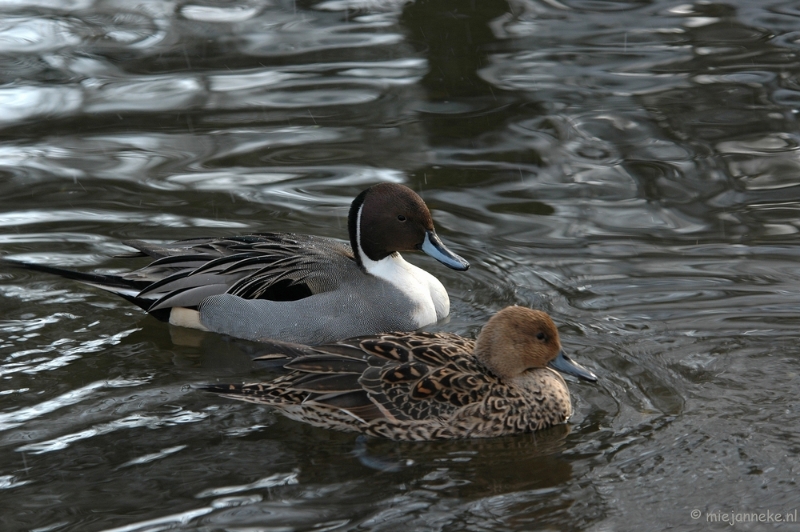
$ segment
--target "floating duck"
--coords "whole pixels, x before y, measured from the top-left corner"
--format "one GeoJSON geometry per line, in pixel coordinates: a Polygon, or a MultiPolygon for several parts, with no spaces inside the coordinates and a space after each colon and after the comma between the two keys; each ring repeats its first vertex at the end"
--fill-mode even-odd
{"type": "Polygon", "coordinates": [[[348,220],[350,244],[333,238],[285,233],[254,234],[227,238],[198,238],[160,245],[138,241],[124,242],[139,251],[123,256],[131,259],[148,256],[156,260],[143,268],[120,275],[81,273],[53,266],[5,260],[7,264],[55,274],[91,285],[121,296],[156,317],[176,325],[220,333],[251,340],[271,339],[308,344],[319,344],[356,336],[396,330],[412,330],[435,323],[449,314],[450,300],[442,283],[431,274],[405,261],[399,251],[422,251],[454,270],[467,271],[469,263],[445,247],[436,233],[431,215],[422,198],[406,186],[382,182],[362,191],[351,204],[348,220]]]}
{"type": "Polygon", "coordinates": [[[491,437],[534,431],[566,422],[572,414],[569,390],[561,372],[592,382],[598,380],[592,372],[570,360],[562,351],[557,328],[545,312],[512,305],[502,310],[488,320],[475,341],[449,333],[412,332],[376,335],[315,347],[275,342],[272,353],[262,358],[289,359],[282,366],[290,372],[269,382],[251,384],[211,385],[205,389],[236,399],[271,406],[289,418],[319,427],[356,432],[398,440],[420,440],[491,437]]]}

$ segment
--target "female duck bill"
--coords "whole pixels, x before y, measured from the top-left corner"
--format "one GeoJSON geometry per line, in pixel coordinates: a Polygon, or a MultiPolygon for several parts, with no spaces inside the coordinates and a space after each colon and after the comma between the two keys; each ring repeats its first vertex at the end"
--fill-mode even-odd
{"type": "Polygon", "coordinates": [[[594,373],[572,360],[561,350],[556,358],[549,362],[550,367],[560,372],[591,382],[596,382],[597,378],[594,373]]]}

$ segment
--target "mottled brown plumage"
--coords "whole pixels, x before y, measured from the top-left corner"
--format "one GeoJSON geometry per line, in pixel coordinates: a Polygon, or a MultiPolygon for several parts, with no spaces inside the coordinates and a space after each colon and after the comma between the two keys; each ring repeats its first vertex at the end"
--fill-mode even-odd
{"type": "Polygon", "coordinates": [[[291,372],[269,382],[252,384],[209,386],[209,390],[242,400],[274,406],[288,417],[317,426],[401,440],[425,440],[449,438],[488,437],[532,431],[566,422],[572,413],[569,392],[564,380],[552,367],[591,380],[596,380],[593,374],[564,357],[555,325],[546,313],[522,307],[509,307],[494,315],[474,341],[449,333],[397,333],[358,338],[320,347],[275,343],[278,352],[291,359],[283,366],[291,372]]]}

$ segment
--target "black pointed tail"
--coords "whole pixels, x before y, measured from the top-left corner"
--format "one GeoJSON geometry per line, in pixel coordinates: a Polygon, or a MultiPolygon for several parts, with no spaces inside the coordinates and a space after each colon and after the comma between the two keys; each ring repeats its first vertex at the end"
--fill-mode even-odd
{"type": "MultiPolygon", "coordinates": [[[[4,259],[0,259],[0,265],[36,271],[55,275],[90,285],[115,294],[147,311],[153,303],[153,299],[149,299],[138,297],[137,293],[149,286],[150,282],[130,279],[118,275],[87,273],[41,264],[4,259]]],[[[169,318],[169,308],[165,316],[156,313],[152,313],[156,318],[164,320],[169,318]]]]}

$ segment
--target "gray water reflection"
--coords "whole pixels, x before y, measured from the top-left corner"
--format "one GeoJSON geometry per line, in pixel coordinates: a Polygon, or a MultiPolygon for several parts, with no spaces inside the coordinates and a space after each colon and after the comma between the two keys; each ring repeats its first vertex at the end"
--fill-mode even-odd
{"type": "MultiPolygon", "coordinates": [[[[259,346],[161,324],[111,296],[65,281],[23,271],[0,271],[0,524],[2,530],[395,530],[401,526],[424,530],[696,530],[715,511],[788,513],[800,507],[795,478],[798,448],[798,212],[800,208],[797,109],[800,98],[800,11],[793,1],[635,2],[563,0],[375,2],[371,0],[206,2],[26,1],[0,2],[0,253],[87,270],[118,271],[126,237],[161,240],[275,230],[345,237],[348,204],[360,190],[378,181],[404,182],[422,193],[448,246],[474,265],[466,275],[453,272],[422,256],[406,256],[439,277],[451,293],[452,317],[435,328],[474,336],[492,312],[512,303],[543,308],[555,316],[566,350],[600,376],[598,385],[570,384],[576,413],[571,425],[509,439],[419,444],[368,441],[367,452],[374,458],[408,465],[393,473],[372,469],[357,457],[355,437],[301,426],[265,409],[210,397],[195,388],[204,382],[264,379],[275,371],[251,362],[259,346]]],[[[736,529],[762,529],[760,524],[737,523],[736,529]]]]}

